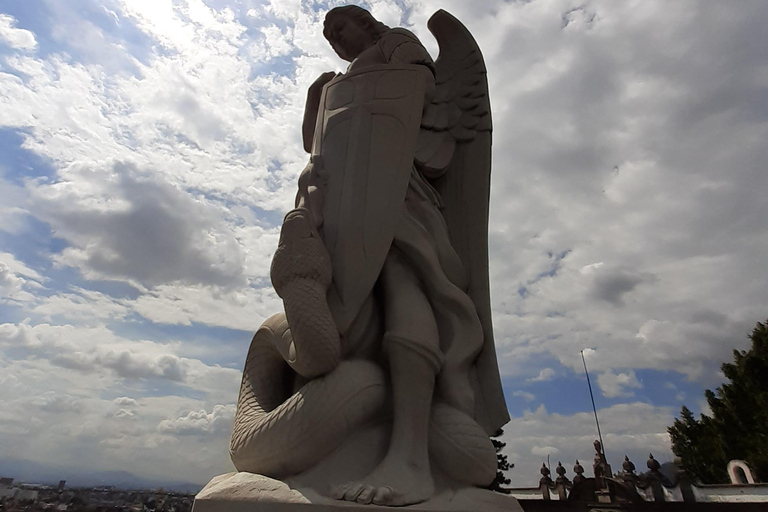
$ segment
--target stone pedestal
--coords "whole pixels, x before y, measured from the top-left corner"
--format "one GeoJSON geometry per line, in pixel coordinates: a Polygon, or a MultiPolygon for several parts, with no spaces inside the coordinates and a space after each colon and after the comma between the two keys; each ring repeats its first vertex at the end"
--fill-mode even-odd
{"type": "Polygon", "coordinates": [[[425,512],[523,512],[515,498],[484,489],[470,488],[441,490],[430,500],[424,503],[403,507],[384,507],[343,502],[327,498],[311,488],[292,488],[289,484],[260,475],[248,473],[231,473],[215,477],[195,498],[193,512],[372,512],[403,510],[425,512]]]}

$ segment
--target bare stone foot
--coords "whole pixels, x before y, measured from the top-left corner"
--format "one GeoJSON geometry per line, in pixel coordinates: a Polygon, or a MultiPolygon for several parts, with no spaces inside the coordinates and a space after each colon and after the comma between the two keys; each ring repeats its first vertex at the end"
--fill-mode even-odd
{"type": "Polygon", "coordinates": [[[365,478],[338,486],[331,492],[334,499],[369,504],[392,506],[403,506],[422,502],[428,500],[434,493],[434,483],[428,466],[421,466],[387,456],[377,468],[365,478]]]}

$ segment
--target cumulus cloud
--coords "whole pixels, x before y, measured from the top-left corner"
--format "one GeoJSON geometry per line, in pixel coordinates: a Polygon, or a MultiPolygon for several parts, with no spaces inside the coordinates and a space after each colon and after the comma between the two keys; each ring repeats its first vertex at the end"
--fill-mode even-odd
{"type": "Polygon", "coordinates": [[[235,393],[239,371],[223,368],[217,365],[210,366],[199,360],[179,356],[171,351],[175,347],[149,341],[133,341],[119,338],[103,326],[89,327],[61,326],[45,324],[35,325],[0,323],[0,346],[11,346],[17,349],[26,349],[36,357],[45,359],[55,366],[88,374],[111,374],[120,379],[133,380],[155,379],[175,382],[200,389],[222,382],[235,393]]]}
{"type": "Polygon", "coordinates": [[[604,267],[599,269],[595,268],[592,273],[594,276],[592,292],[593,296],[614,305],[619,306],[624,304],[623,297],[634,290],[637,286],[646,281],[650,281],[653,277],[646,275],[644,276],[632,271],[621,269],[608,269],[604,267]]]}
{"type": "MultiPolygon", "coordinates": [[[[542,405],[533,411],[527,411],[521,416],[513,417],[505,427],[501,441],[507,443],[504,452],[515,467],[506,474],[512,481],[511,485],[521,487],[534,486],[540,477],[538,470],[549,455],[558,455],[552,462],[561,460],[573,478],[570,468],[578,458],[587,469],[594,455],[593,442],[597,437],[594,417],[591,411],[567,415],[548,412],[546,406],[542,405]]],[[[639,462],[646,460],[648,453],[652,452],[658,460],[664,462],[672,459],[669,438],[665,428],[673,422],[673,410],[666,407],[657,407],[647,403],[631,402],[598,410],[608,462],[615,468],[619,467],[625,453],[640,467],[639,462]]]]}
{"type": "Polygon", "coordinates": [[[135,399],[127,397],[118,397],[113,400],[113,403],[119,406],[126,407],[137,407],[138,403],[135,399]]]}
{"type": "Polygon", "coordinates": [[[630,396],[633,394],[628,388],[642,388],[641,384],[637,379],[634,370],[627,371],[629,372],[615,373],[610,371],[599,374],[597,378],[598,383],[604,396],[610,398],[621,396],[630,396]]]}
{"type": "Polygon", "coordinates": [[[0,293],[0,297],[6,296],[10,297],[18,293],[21,289],[25,281],[11,272],[10,268],[4,263],[0,263],[0,293]]]}
{"type": "Polygon", "coordinates": [[[83,196],[73,183],[62,183],[38,189],[37,194],[41,216],[49,222],[59,235],[73,243],[57,259],[58,263],[80,268],[88,278],[125,279],[150,286],[170,282],[204,283],[218,285],[230,285],[242,278],[241,247],[215,213],[206,207],[203,201],[197,200],[169,185],[153,180],[148,173],[141,173],[134,165],[116,162],[109,170],[83,169],[69,172],[87,175],[104,172],[113,175],[114,184],[103,198],[83,196]]]}
{"type": "MultiPolygon", "coordinates": [[[[477,37],[490,61],[491,96],[496,99],[495,135],[510,143],[495,146],[495,170],[492,202],[491,267],[493,273],[495,324],[502,327],[497,338],[517,355],[547,352],[575,370],[580,361],[570,355],[587,345],[599,349],[599,363],[618,369],[628,358],[638,367],[682,371],[692,378],[701,378],[703,367],[723,357],[764,314],[750,302],[766,300],[753,281],[762,272],[749,261],[757,262],[760,242],[745,233],[764,232],[752,222],[767,215],[748,184],[766,181],[755,174],[766,152],[755,138],[766,134],[766,119],[722,98],[733,98],[731,85],[744,92],[743,104],[757,105],[752,99],[764,59],[751,50],[735,60],[729,56],[734,44],[757,49],[764,36],[746,36],[746,27],[766,18],[764,10],[751,3],[749,16],[718,26],[719,10],[696,9],[693,19],[656,1],[643,4],[643,14],[603,2],[589,2],[578,12],[570,13],[565,28],[555,11],[568,12],[565,4],[507,3],[477,37]],[[657,338],[651,351],[635,337],[648,321],[669,322],[680,338],[657,338]],[[741,34],[739,43],[710,36],[705,26],[741,34]],[[682,48],[695,47],[707,54],[707,64],[686,60],[682,48]],[[724,325],[704,327],[705,310],[725,314],[724,325]],[[730,86],[715,80],[704,85],[697,76],[734,76],[730,86]],[[552,274],[552,256],[570,251],[552,274]],[[726,152],[724,136],[741,149],[726,152]],[[726,128],[733,121],[741,127],[738,135],[726,128]],[[622,45],[601,44],[621,35],[622,45]],[[494,66],[508,71],[494,76],[494,66]],[[676,134],[659,137],[659,129],[676,134]],[[676,352],[685,346],[686,357],[676,352]],[[649,41],[648,32],[660,36],[649,41]]],[[[481,25],[493,8],[464,9],[465,22],[481,25]]],[[[526,363],[504,360],[516,372],[526,363]]]]}
{"type": "Polygon", "coordinates": [[[119,409],[110,414],[114,417],[117,418],[121,418],[128,419],[133,418],[136,414],[136,412],[132,410],[126,409],[119,409]]]}
{"type": "Polygon", "coordinates": [[[271,287],[265,286],[258,288],[243,288],[232,290],[219,290],[201,286],[164,285],[142,295],[130,303],[130,307],[137,313],[154,322],[170,324],[190,325],[194,322],[249,331],[255,331],[263,320],[282,310],[282,301],[271,287]]]}
{"type": "Polygon", "coordinates": [[[12,303],[25,302],[34,302],[36,297],[32,292],[37,290],[43,286],[39,282],[44,280],[41,275],[18,260],[11,254],[0,252],[0,303],[8,301],[12,303]]]}
{"type": "Polygon", "coordinates": [[[216,405],[210,413],[203,410],[189,412],[183,416],[173,419],[164,420],[158,424],[158,430],[162,433],[174,435],[193,435],[228,434],[231,430],[236,410],[235,404],[228,404],[226,405],[216,405]]]}
{"type": "Polygon", "coordinates": [[[0,263],[4,265],[8,270],[8,272],[12,272],[20,276],[40,282],[44,280],[43,276],[39,273],[14,257],[12,254],[5,252],[0,252],[0,263]]]}
{"type": "MultiPolygon", "coordinates": [[[[53,23],[48,34],[30,32],[12,2],[0,16],[0,46],[10,48],[0,64],[0,128],[23,134],[0,164],[0,285],[6,324],[0,325],[1,384],[15,396],[0,414],[0,449],[43,459],[98,460],[144,472],[167,473],[167,460],[202,482],[211,476],[193,467],[229,470],[224,434],[206,444],[203,433],[219,429],[229,412],[215,409],[236,397],[239,371],[218,365],[220,354],[191,355],[190,340],[168,341],[168,330],[195,325],[251,331],[282,306],[267,278],[282,215],[292,206],[296,179],[305,162],[299,131],[307,86],[323,71],[346,69],[321,35],[323,5],[271,0],[259,6],[197,0],[166,2],[115,0],[107,9],[88,0],[39,3],[53,23]],[[83,422],[71,422],[52,404],[68,402],[62,395],[31,406],[30,398],[65,389],[80,404],[83,422]],[[43,172],[24,158],[31,154],[48,168],[43,172]],[[70,457],[66,447],[99,455],[70,457]],[[131,397],[142,405],[113,402],[114,397],[131,397]]],[[[438,48],[425,23],[434,10],[445,8],[464,22],[477,39],[487,63],[494,118],[490,261],[495,332],[503,375],[539,383],[556,377],[552,359],[580,374],[582,348],[604,396],[626,401],[640,385],[636,369],[678,372],[704,386],[734,348],[745,348],[747,332],[765,316],[768,280],[763,269],[766,218],[765,200],[768,121],[764,104],[768,11],[763,2],[745,2],[737,9],[716,3],[647,1],[640,5],[588,0],[575,9],[569,1],[468,3],[457,0],[404,3],[376,0],[369,5],[382,22],[410,27],[436,56],[438,48]]],[[[515,475],[532,466],[520,485],[536,483],[541,460],[532,450],[554,452],[565,459],[591,459],[591,416],[557,414],[558,401],[514,419],[506,429],[515,475]]],[[[630,402],[605,411],[606,445],[656,453],[666,451],[669,410],[630,402]]],[[[527,391],[512,390],[513,395],[528,401],[527,391]]]]}
{"type": "Polygon", "coordinates": [[[537,376],[526,380],[529,382],[541,382],[551,380],[555,375],[555,371],[551,368],[543,368],[537,376]]]}
{"type": "MultiPolygon", "coordinates": [[[[167,468],[162,465],[169,460],[181,465],[175,474],[178,479],[205,484],[213,475],[231,470],[227,452],[227,436],[177,436],[158,432],[157,425],[165,419],[183,417],[190,411],[213,410],[220,399],[231,400],[237,393],[238,382],[234,379],[222,386],[220,377],[213,373],[189,374],[190,383],[194,383],[194,397],[183,396],[178,387],[169,389],[156,382],[146,388],[138,381],[115,378],[114,373],[84,373],[52,365],[49,359],[38,357],[19,360],[6,360],[0,376],[0,386],[3,396],[3,407],[0,411],[0,450],[7,457],[50,463],[57,460],[65,461],[68,468],[92,471],[98,469],[108,470],[118,466],[125,470],[151,478],[167,478],[167,468]],[[103,397],[118,396],[112,399],[103,397]]],[[[0,344],[0,352],[8,347],[0,344]]]]}
{"type": "Polygon", "coordinates": [[[555,447],[551,446],[535,446],[531,448],[531,454],[542,457],[547,457],[550,455],[555,455],[559,453],[559,449],[555,447]]]}
{"type": "Polygon", "coordinates": [[[63,292],[41,297],[37,296],[29,305],[30,310],[39,320],[51,323],[62,320],[72,324],[94,326],[100,325],[105,321],[122,321],[130,314],[130,310],[125,301],[111,297],[103,293],[73,286],[69,292],[63,292]]]}
{"type": "Polygon", "coordinates": [[[53,391],[49,391],[31,399],[30,404],[46,412],[60,414],[69,414],[82,412],[83,408],[82,401],[76,397],[68,394],[53,391]]]}
{"type": "Polygon", "coordinates": [[[534,400],[536,398],[534,394],[532,393],[520,390],[517,390],[512,392],[512,396],[516,396],[524,399],[524,400],[529,402],[534,400]]]}
{"type": "Polygon", "coordinates": [[[25,29],[16,28],[17,21],[14,17],[0,13],[0,41],[16,49],[29,51],[37,48],[37,42],[34,33],[25,29]]]}

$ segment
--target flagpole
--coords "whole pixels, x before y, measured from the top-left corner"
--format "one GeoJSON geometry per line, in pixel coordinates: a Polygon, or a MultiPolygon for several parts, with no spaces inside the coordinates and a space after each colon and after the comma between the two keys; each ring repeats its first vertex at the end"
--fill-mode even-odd
{"type": "Polygon", "coordinates": [[[602,452],[602,454],[605,458],[605,449],[601,434],[600,426],[596,409],[593,393],[589,376],[585,359],[583,351],[580,351],[584,367],[589,389],[590,396],[593,408],[596,424],[598,435],[600,441],[602,452]]]}

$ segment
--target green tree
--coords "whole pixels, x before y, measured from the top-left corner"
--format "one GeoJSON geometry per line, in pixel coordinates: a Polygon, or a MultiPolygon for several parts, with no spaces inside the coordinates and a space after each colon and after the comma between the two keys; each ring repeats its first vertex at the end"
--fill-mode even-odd
{"type": "Polygon", "coordinates": [[[730,459],[743,459],[750,466],[757,479],[763,480],[768,479],[768,320],[766,324],[758,322],[750,337],[753,344],[748,351],[734,350],[734,363],[724,363],[721,367],[723,373],[730,382],[723,384],[714,391],[706,390],[705,395],[712,413],[711,417],[703,413],[698,421],[687,407],[682,406],[681,415],[668,430],[671,437],[673,453],[681,457],[687,470],[704,483],[722,483],[728,481],[726,466],[730,459]]]}
{"type": "Polygon", "coordinates": [[[687,471],[705,483],[721,483],[728,480],[726,468],[728,460],[725,455],[717,431],[711,418],[703,414],[700,420],[696,419],[693,414],[687,407],[683,405],[680,416],[668,430],[672,440],[672,449],[674,453],[682,458],[687,471]]]}
{"type": "Polygon", "coordinates": [[[507,455],[502,454],[501,451],[507,444],[495,439],[503,435],[503,430],[499,429],[491,438],[493,444],[497,455],[497,473],[496,478],[489,487],[489,489],[499,492],[508,494],[511,491],[501,486],[507,485],[512,481],[504,476],[504,472],[514,467],[514,464],[509,463],[508,460],[507,455]]]}

